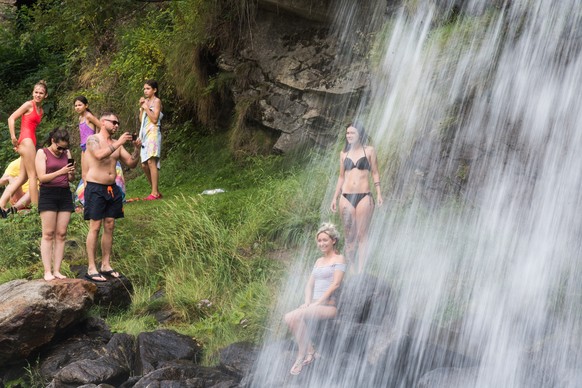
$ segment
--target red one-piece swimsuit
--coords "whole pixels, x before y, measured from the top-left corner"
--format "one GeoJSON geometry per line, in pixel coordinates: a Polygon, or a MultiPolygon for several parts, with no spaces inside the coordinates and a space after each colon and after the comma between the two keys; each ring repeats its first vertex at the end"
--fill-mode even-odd
{"type": "Polygon", "coordinates": [[[42,108],[39,112],[41,113],[37,112],[36,104],[32,100],[33,107],[33,111],[28,114],[24,114],[21,119],[21,128],[18,143],[19,144],[26,138],[30,138],[36,147],[36,129],[38,125],[41,121],[43,114],[42,108]]]}

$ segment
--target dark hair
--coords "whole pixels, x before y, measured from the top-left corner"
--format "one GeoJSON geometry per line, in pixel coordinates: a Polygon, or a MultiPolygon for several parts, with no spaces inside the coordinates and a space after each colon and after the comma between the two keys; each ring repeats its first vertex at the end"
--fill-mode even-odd
{"type": "Polygon", "coordinates": [[[105,111],[100,114],[100,119],[107,116],[116,116],[116,114],[111,111],[105,111]]]}
{"type": "MultiPolygon", "coordinates": [[[[356,128],[359,137],[359,141],[362,145],[363,146],[367,145],[369,138],[362,123],[358,121],[351,122],[346,128],[352,127],[356,128]]],[[[346,152],[349,150],[350,146],[347,140],[343,151],[346,152]]]]}
{"type": "Polygon", "coordinates": [[[69,143],[69,133],[66,129],[59,127],[52,129],[52,131],[48,134],[48,137],[44,144],[47,147],[51,145],[51,140],[55,142],[56,143],[62,141],[69,143]]]}
{"type": "Polygon", "coordinates": [[[148,85],[157,91],[154,92],[154,94],[157,98],[158,96],[158,84],[156,80],[150,79],[148,81],[147,79],[144,83],[148,85]]]}
{"type": "MultiPolygon", "coordinates": [[[[77,100],[78,101],[84,104],[84,105],[88,105],[89,103],[86,97],[82,95],[75,97],[75,98],[73,102],[74,104],[77,100]]],[[[87,111],[91,113],[92,113],[88,107],[86,110],[87,111]]]]}

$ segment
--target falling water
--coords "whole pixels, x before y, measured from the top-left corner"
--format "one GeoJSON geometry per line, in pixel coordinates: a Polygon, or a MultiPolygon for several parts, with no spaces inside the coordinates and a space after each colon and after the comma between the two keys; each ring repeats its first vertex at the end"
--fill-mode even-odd
{"type": "MultiPolygon", "coordinates": [[[[375,212],[370,237],[368,276],[348,278],[341,300],[352,313],[359,298],[367,311],[357,317],[344,314],[321,331],[323,357],[294,379],[287,375],[294,357],[283,340],[285,330],[279,323],[283,312],[299,302],[305,278],[313,259],[298,260],[284,286],[264,348],[248,384],[252,386],[370,387],[582,387],[582,269],[581,265],[582,169],[582,5],[579,0],[444,1],[407,1],[379,13],[374,9],[375,43],[369,56],[373,75],[369,94],[363,99],[357,116],[366,123],[379,155],[385,204],[375,212]],[[373,297],[364,301],[366,291],[373,297]]],[[[354,9],[338,7],[338,25],[347,26],[338,36],[346,37],[356,30],[352,21],[354,9]]],[[[322,208],[327,209],[335,183],[332,178],[322,208]]],[[[315,256],[307,247],[296,257],[315,256]]],[[[323,210],[323,221],[331,216],[323,210]]]]}

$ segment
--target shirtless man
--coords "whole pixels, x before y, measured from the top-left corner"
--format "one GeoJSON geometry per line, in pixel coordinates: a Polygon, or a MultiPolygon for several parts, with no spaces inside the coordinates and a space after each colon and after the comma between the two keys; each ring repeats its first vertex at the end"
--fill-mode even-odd
{"type": "Polygon", "coordinates": [[[115,184],[116,172],[116,164],[119,159],[130,168],[136,167],[139,161],[139,154],[141,143],[140,139],[134,141],[134,152],[130,155],[122,145],[132,140],[132,136],[129,132],[124,133],[116,140],[111,137],[119,128],[119,122],[117,116],[109,111],[100,115],[100,131],[87,139],[85,160],[87,169],[86,176],[84,219],[89,221],[89,231],[87,236],[86,245],[88,257],[88,269],[85,277],[90,280],[100,282],[106,281],[105,275],[117,278],[121,275],[111,267],[110,260],[111,256],[115,219],[124,217],[121,189],[115,184]],[[100,271],[97,270],[95,259],[98,238],[102,223],[103,225],[103,232],[101,240],[102,257],[100,271]]]}

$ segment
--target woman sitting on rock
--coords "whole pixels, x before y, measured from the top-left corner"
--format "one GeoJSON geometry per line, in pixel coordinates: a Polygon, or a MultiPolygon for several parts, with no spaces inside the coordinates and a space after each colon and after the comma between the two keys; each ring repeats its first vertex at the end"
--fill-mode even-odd
{"type": "Polygon", "coordinates": [[[301,373],[303,367],[312,363],[319,355],[315,349],[308,332],[310,323],[335,317],[337,313],[336,300],[336,291],[340,286],[346,270],[346,262],[344,258],[337,250],[337,245],[339,238],[339,234],[335,226],[329,223],[324,223],[317,232],[316,239],[319,248],[323,255],[316,262],[305,288],[305,303],[298,308],[286,314],[284,318],[286,323],[294,335],[298,350],[296,359],[290,371],[293,376],[301,373]]]}

